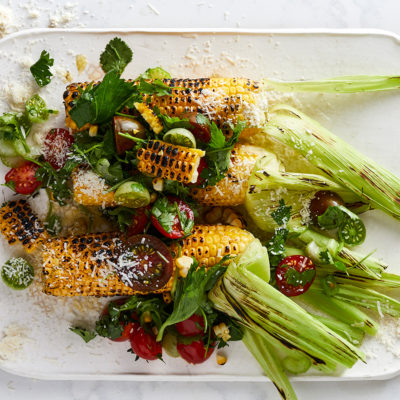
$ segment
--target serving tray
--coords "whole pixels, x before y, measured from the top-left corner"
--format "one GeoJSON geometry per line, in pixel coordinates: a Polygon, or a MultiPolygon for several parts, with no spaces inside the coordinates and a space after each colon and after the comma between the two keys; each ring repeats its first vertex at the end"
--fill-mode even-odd
{"type": "MultiPolygon", "coordinates": [[[[49,106],[60,110],[60,114],[45,125],[53,127],[63,126],[62,96],[67,80],[80,81],[100,79],[102,74],[98,66],[99,55],[109,40],[117,35],[123,38],[134,51],[133,61],[124,73],[125,77],[135,77],[147,68],[161,65],[176,77],[240,76],[258,79],[265,77],[288,80],[301,79],[313,79],[352,74],[399,74],[400,58],[399,37],[393,34],[379,31],[241,30],[86,30],[41,29],[21,32],[0,40],[0,112],[6,111],[38,89],[29,72],[29,67],[39,56],[43,49],[47,49],[55,60],[54,77],[51,84],[39,91],[49,106]],[[88,65],[82,74],[78,74],[75,58],[79,53],[86,56],[88,65]]],[[[208,381],[262,381],[266,379],[257,363],[241,343],[235,343],[225,350],[229,361],[223,366],[218,366],[214,356],[200,366],[191,366],[179,359],[165,358],[165,362],[134,361],[126,343],[114,343],[99,337],[86,345],[79,337],[68,330],[69,326],[93,323],[105,300],[74,298],[70,299],[50,297],[42,294],[38,283],[21,292],[13,291],[0,282],[0,369],[20,375],[46,379],[177,380],[208,381]]],[[[368,94],[340,95],[307,94],[294,96],[270,93],[270,103],[289,102],[318,120],[361,151],[400,175],[398,152],[400,145],[400,92],[368,94]]],[[[368,356],[368,364],[357,363],[354,368],[332,376],[321,375],[314,371],[292,379],[305,381],[373,379],[389,378],[400,372],[400,326],[396,321],[385,317],[381,320],[382,328],[378,338],[367,339],[363,347],[368,356]]],[[[390,271],[400,273],[400,224],[379,212],[370,212],[365,217],[368,235],[364,248],[369,251],[377,248],[376,255],[385,259],[390,264],[390,271]]],[[[0,265],[12,255],[21,253],[0,240],[0,265]]],[[[1,202],[13,196],[6,187],[0,190],[1,202]]],[[[42,200],[36,198],[35,205],[44,213],[42,200]]],[[[6,168],[1,166],[0,173],[2,182],[6,168]]]]}

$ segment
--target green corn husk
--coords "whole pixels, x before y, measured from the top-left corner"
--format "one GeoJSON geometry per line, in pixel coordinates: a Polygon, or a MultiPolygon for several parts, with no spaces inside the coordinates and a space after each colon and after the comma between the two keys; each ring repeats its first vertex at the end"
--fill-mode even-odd
{"type": "Polygon", "coordinates": [[[363,312],[353,305],[346,302],[325,294],[318,288],[312,285],[307,292],[299,296],[300,300],[304,301],[313,307],[335,318],[352,326],[360,328],[366,333],[373,336],[378,332],[379,324],[363,312]]]}
{"type": "MultiPolygon", "coordinates": [[[[264,281],[240,266],[236,266],[235,262],[231,262],[223,278],[219,283],[220,289],[224,294],[235,300],[234,308],[240,304],[240,314],[241,318],[253,320],[262,332],[265,331],[282,341],[288,342],[295,348],[300,349],[311,357],[320,359],[330,364],[340,364],[350,368],[359,359],[364,360],[366,356],[350,343],[343,339],[324,325],[310,316],[307,312],[291,300],[264,281]]],[[[209,294],[209,298],[220,311],[227,312],[224,303],[221,308],[218,298],[218,293],[213,290],[209,294]]]]}
{"type": "Polygon", "coordinates": [[[379,76],[359,75],[357,76],[346,76],[336,77],[328,79],[316,81],[297,81],[287,82],[270,79],[263,79],[262,82],[265,90],[274,90],[282,92],[310,92],[333,93],[348,93],[365,92],[382,91],[395,90],[400,88],[400,76],[379,76]]]}
{"type": "Polygon", "coordinates": [[[348,324],[338,320],[330,318],[312,314],[314,318],[315,318],[321,322],[335,332],[347,340],[351,343],[356,346],[360,346],[364,338],[365,334],[363,330],[359,328],[354,327],[348,324]]]}
{"type": "Polygon", "coordinates": [[[265,132],[276,139],[293,148],[303,155],[313,164],[336,182],[352,191],[374,207],[383,211],[395,218],[400,220],[400,179],[390,172],[359,152],[341,139],[301,112],[290,106],[284,105],[280,105],[270,108],[269,121],[265,126],[265,132]]]}
{"type": "Polygon", "coordinates": [[[297,400],[297,397],[292,387],[279,359],[270,343],[261,336],[255,333],[249,329],[245,329],[243,339],[242,339],[247,348],[257,360],[263,369],[265,373],[271,380],[277,389],[283,399],[290,400],[297,400]]]}
{"type": "Polygon", "coordinates": [[[312,243],[316,243],[312,252],[316,254],[310,254],[310,246],[307,247],[308,255],[317,262],[319,262],[319,252],[327,250],[334,260],[343,262],[348,268],[362,270],[368,275],[375,279],[380,279],[383,271],[387,268],[388,265],[379,260],[370,256],[366,258],[366,257],[352,250],[350,250],[334,239],[330,238],[310,229],[307,229],[298,235],[296,239],[308,245],[312,243]]]}

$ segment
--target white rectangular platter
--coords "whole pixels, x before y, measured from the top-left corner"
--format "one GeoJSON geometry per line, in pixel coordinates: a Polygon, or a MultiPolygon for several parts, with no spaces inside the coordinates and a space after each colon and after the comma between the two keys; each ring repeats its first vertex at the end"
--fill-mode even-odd
{"type": "MultiPolygon", "coordinates": [[[[355,74],[400,74],[400,39],[392,34],[376,31],[193,31],[75,30],[35,30],[18,33],[0,41],[0,112],[6,111],[37,90],[28,68],[36,60],[43,49],[47,49],[55,60],[55,77],[49,86],[39,91],[49,106],[60,110],[60,115],[50,121],[49,126],[63,127],[62,96],[66,84],[65,76],[74,81],[98,79],[102,76],[98,66],[99,55],[109,40],[116,36],[122,37],[134,51],[134,59],[123,75],[134,78],[148,67],[161,65],[177,77],[206,77],[212,75],[246,77],[257,79],[268,77],[287,80],[300,79],[312,79],[355,74]],[[78,74],[74,57],[83,53],[88,59],[88,66],[82,74],[78,74]]],[[[181,360],[165,357],[165,362],[134,361],[134,357],[126,351],[129,346],[125,343],[114,343],[100,337],[87,344],[69,330],[68,326],[89,323],[95,319],[105,301],[94,299],[69,299],[49,297],[41,293],[39,280],[27,290],[20,292],[13,291],[0,282],[0,368],[16,374],[39,378],[56,379],[174,380],[262,381],[266,379],[257,363],[241,344],[235,343],[227,349],[228,363],[219,367],[213,357],[200,366],[190,366],[181,360]]],[[[376,94],[334,95],[309,94],[295,96],[271,94],[271,104],[278,101],[289,102],[318,120],[361,151],[400,175],[398,152],[400,148],[400,92],[376,94]]],[[[335,376],[322,376],[312,372],[305,376],[294,377],[295,380],[333,380],[382,379],[392,377],[400,372],[400,324],[387,318],[381,319],[382,333],[376,338],[367,340],[363,347],[368,355],[368,364],[359,363],[353,368],[335,376]]],[[[400,224],[379,212],[371,212],[365,218],[368,232],[365,250],[377,249],[376,254],[388,261],[391,271],[400,273],[400,224]]],[[[17,251],[0,241],[0,265],[17,251]]],[[[10,198],[12,193],[4,187],[0,192],[0,201],[10,198]]],[[[2,181],[6,168],[0,167],[0,176],[2,181]]]]}

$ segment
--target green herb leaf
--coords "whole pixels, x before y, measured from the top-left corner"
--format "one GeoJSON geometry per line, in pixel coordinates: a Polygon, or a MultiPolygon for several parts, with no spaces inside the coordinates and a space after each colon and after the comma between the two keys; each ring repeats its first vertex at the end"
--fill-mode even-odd
{"type": "Polygon", "coordinates": [[[99,336],[106,337],[112,339],[116,339],[120,337],[123,331],[123,326],[119,320],[115,320],[109,315],[103,315],[96,323],[96,332],[99,336]]]}
{"type": "Polygon", "coordinates": [[[50,67],[54,65],[54,59],[52,59],[47,51],[43,50],[41,53],[40,57],[37,62],[30,67],[30,70],[35,80],[40,87],[47,86],[45,85],[49,84],[53,75],[50,71],[50,67]]]}
{"type": "Polygon", "coordinates": [[[270,263],[272,267],[276,267],[280,263],[284,257],[285,249],[285,245],[288,235],[289,231],[284,228],[277,228],[274,235],[269,241],[266,245],[268,251],[270,263]]]}
{"type": "Polygon", "coordinates": [[[148,95],[167,96],[171,96],[172,92],[172,89],[167,85],[163,83],[160,79],[156,79],[151,82],[148,82],[142,78],[139,78],[139,80],[138,89],[141,94],[148,95]]]}
{"type": "Polygon", "coordinates": [[[96,333],[83,328],[76,327],[74,328],[70,327],[69,329],[73,332],[78,335],[87,343],[94,339],[97,336],[96,333]]]}
{"type": "Polygon", "coordinates": [[[75,105],[70,111],[70,116],[79,128],[88,123],[95,124],[100,124],[111,120],[115,113],[121,109],[126,102],[134,96],[136,101],[141,101],[142,97],[138,93],[138,88],[132,84],[120,78],[116,71],[112,70],[105,75],[103,80],[99,85],[95,87],[91,84],[83,91],[75,105]]]}
{"type": "Polygon", "coordinates": [[[343,272],[347,272],[347,268],[345,264],[341,261],[334,261],[333,265],[339,270],[343,272]]]}
{"type": "Polygon", "coordinates": [[[346,218],[346,214],[342,211],[342,209],[336,206],[329,206],[326,210],[322,215],[318,216],[318,223],[321,228],[328,229],[333,229],[337,228],[342,225],[346,218]]]}
{"type": "Polygon", "coordinates": [[[120,75],[121,75],[125,68],[132,60],[133,53],[129,46],[120,38],[116,37],[107,44],[105,49],[100,58],[100,64],[104,72],[114,71],[120,75]]]}
{"type": "Polygon", "coordinates": [[[11,180],[10,181],[1,185],[2,186],[8,187],[10,189],[15,192],[15,182],[11,180]]]}
{"type": "Polygon", "coordinates": [[[190,194],[190,188],[180,182],[176,181],[168,180],[164,180],[164,186],[163,191],[164,193],[168,193],[176,196],[180,198],[180,199],[187,200],[190,194]]]}
{"type": "Polygon", "coordinates": [[[277,209],[271,213],[271,215],[275,222],[280,226],[286,225],[290,218],[290,214],[292,207],[290,206],[286,206],[284,201],[285,200],[281,199],[279,201],[279,205],[277,209]]]}
{"type": "Polygon", "coordinates": [[[226,268],[223,264],[227,258],[223,258],[221,262],[212,267],[207,270],[203,267],[198,268],[198,262],[194,259],[186,277],[178,279],[176,288],[174,306],[172,313],[164,323],[161,328],[157,337],[158,340],[161,340],[165,328],[172,325],[185,320],[198,311],[209,306],[206,293],[211,289],[226,270],[226,268]]]}
{"type": "Polygon", "coordinates": [[[125,232],[128,227],[132,225],[133,219],[133,218],[137,213],[138,212],[134,209],[120,206],[112,210],[107,210],[107,215],[111,216],[116,217],[118,223],[121,231],[125,232]]]}
{"type": "Polygon", "coordinates": [[[210,127],[211,139],[208,145],[210,149],[219,149],[217,150],[224,149],[227,145],[226,139],[221,129],[219,129],[215,123],[216,122],[212,122],[210,125],[209,123],[210,127]]]}
{"type": "Polygon", "coordinates": [[[174,203],[176,211],[179,221],[185,237],[186,236],[190,234],[191,234],[192,231],[194,226],[194,220],[189,218],[186,212],[181,213],[178,206],[176,202],[174,203]]]}
{"type": "MultiPolygon", "coordinates": [[[[302,272],[297,271],[295,268],[289,267],[285,273],[285,277],[286,281],[289,285],[296,286],[304,286],[309,283],[314,279],[316,273],[315,269],[308,269],[302,272]]],[[[281,266],[284,267],[285,265],[281,266]]]]}
{"type": "Polygon", "coordinates": [[[55,236],[61,231],[62,227],[62,225],[60,217],[55,214],[51,214],[51,215],[47,217],[45,222],[44,223],[45,227],[47,231],[51,236],[55,236]]]}
{"type": "Polygon", "coordinates": [[[191,125],[188,119],[182,119],[178,117],[171,117],[167,115],[162,114],[157,106],[153,107],[153,112],[158,116],[162,123],[164,127],[164,130],[167,131],[176,128],[183,128],[187,129],[191,128],[191,125]]]}
{"type": "Polygon", "coordinates": [[[151,210],[152,215],[154,215],[159,223],[167,233],[171,233],[177,216],[175,205],[169,202],[165,196],[159,196],[153,206],[151,210]]]}
{"type": "Polygon", "coordinates": [[[324,250],[319,253],[319,257],[322,263],[327,264],[331,264],[332,262],[332,258],[328,250],[324,250]]]}

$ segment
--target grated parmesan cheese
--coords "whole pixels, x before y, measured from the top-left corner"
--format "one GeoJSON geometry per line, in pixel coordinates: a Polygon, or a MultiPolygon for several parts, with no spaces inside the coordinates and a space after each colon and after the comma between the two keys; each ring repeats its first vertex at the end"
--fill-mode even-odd
{"type": "Polygon", "coordinates": [[[17,324],[12,324],[5,328],[4,327],[3,337],[0,341],[0,359],[7,360],[15,360],[19,354],[22,350],[25,343],[28,337],[23,333],[27,331],[27,328],[17,324]]]}

